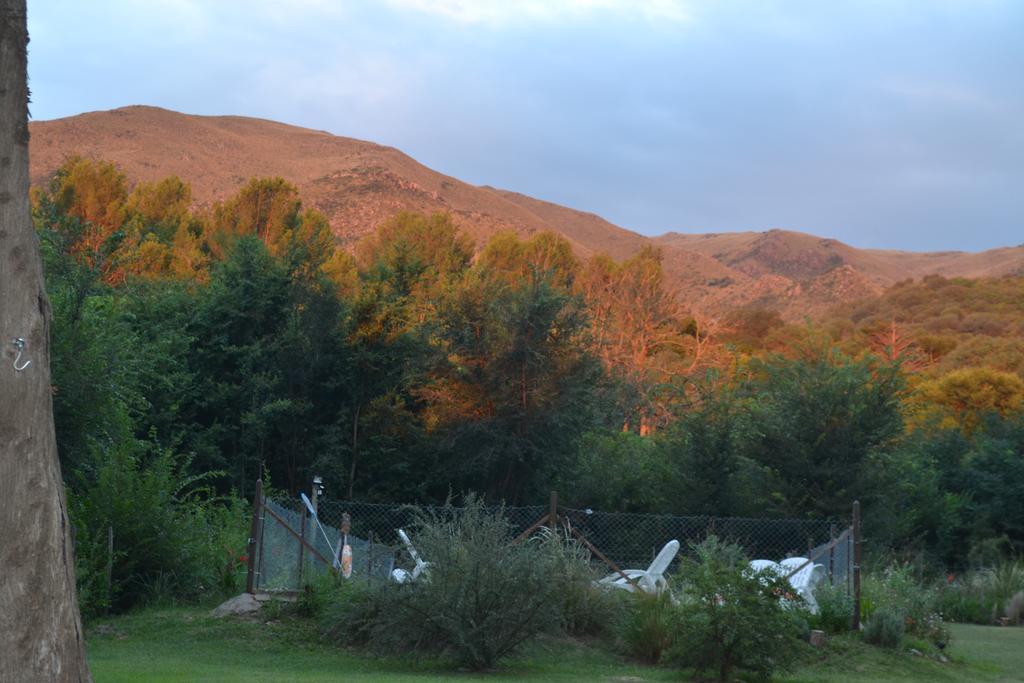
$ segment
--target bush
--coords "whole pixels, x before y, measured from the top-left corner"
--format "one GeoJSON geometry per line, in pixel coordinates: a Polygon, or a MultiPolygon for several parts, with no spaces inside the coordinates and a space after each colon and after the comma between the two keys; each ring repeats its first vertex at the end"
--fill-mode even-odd
{"type": "Polygon", "coordinates": [[[110,611],[122,611],[139,604],[182,599],[191,600],[209,593],[226,593],[236,590],[244,569],[244,556],[249,515],[245,501],[214,498],[202,484],[214,474],[196,478],[182,474],[187,463],[179,464],[170,452],[161,452],[145,460],[125,447],[114,449],[96,471],[94,479],[80,482],[77,489],[68,490],[69,512],[75,531],[76,570],[81,610],[86,619],[110,611]],[[113,553],[108,552],[108,532],[113,531],[113,553]]]}
{"type": "Polygon", "coordinates": [[[866,622],[877,611],[886,609],[902,615],[908,627],[924,621],[927,616],[937,610],[937,595],[934,590],[926,586],[915,577],[913,569],[909,564],[893,563],[880,572],[865,575],[862,580],[862,619],[866,622]]]}
{"type": "Polygon", "coordinates": [[[622,611],[622,595],[617,591],[611,591],[595,585],[594,581],[599,577],[590,564],[590,551],[566,532],[547,532],[540,543],[547,555],[545,562],[551,573],[550,579],[560,615],[562,629],[571,636],[600,635],[609,631],[622,611]]]}
{"type": "Polygon", "coordinates": [[[1008,621],[1015,625],[1020,625],[1024,614],[1024,591],[1017,591],[1006,603],[1004,610],[1005,616],[1008,621]]]}
{"type": "Polygon", "coordinates": [[[990,603],[982,591],[971,585],[973,581],[969,579],[955,581],[943,584],[937,591],[937,610],[952,622],[961,623],[989,624],[994,622],[994,605],[990,603]]]}
{"type": "Polygon", "coordinates": [[[383,588],[360,581],[343,579],[334,575],[326,575],[310,586],[303,592],[309,596],[300,599],[299,613],[310,615],[316,619],[324,636],[328,639],[340,644],[365,646],[370,643],[372,626],[376,619],[378,606],[381,602],[374,594],[383,588]]]}
{"type": "Polygon", "coordinates": [[[295,601],[294,606],[295,613],[300,616],[316,620],[321,620],[332,604],[339,602],[348,602],[345,599],[349,585],[359,583],[347,581],[332,572],[316,573],[304,584],[295,601]]]}
{"type": "Polygon", "coordinates": [[[676,634],[676,615],[669,594],[654,596],[645,593],[623,594],[628,597],[627,616],[622,625],[622,641],[628,654],[634,658],[646,663],[655,664],[659,662],[663,654],[674,645],[676,634]]]}
{"type": "Polygon", "coordinates": [[[770,570],[753,573],[739,547],[710,538],[694,548],[695,556],[684,561],[680,574],[684,588],[676,622],[677,640],[672,652],[674,659],[683,665],[695,667],[698,677],[709,668],[716,669],[719,681],[728,681],[736,668],[749,671],[767,679],[774,671],[788,669],[800,647],[800,614],[783,608],[779,598],[792,592],[787,580],[770,570]]]}
{"type": "Polygon", "coordinates": [[[949,580],[938,588],[937,594],[942,613],[952,620],[958,622],[988,624],[995,623],[1003,617],[1014,623],[1019,620],[1019,602],[1014,602],[1015,595],[1024,591],[1024,560],[1002,562],[993,568],[974,570],[954,580],[949,580]]]}
{"type": "Polygon", "coordinates": [[[487,670],[543,631],[557,631],[561,617],[558,572],[580,560],[559,555],[566,545],[551,535],[513,545],[513,534],[502,510],[489,510],[471,496],[460,511],[449,506],[434,514],[420,513],[418,521],[409,532],[416,546],[430,566],[417,582],[401,585],[389,583],[369,591],[358,611],[358,626],[366,643],[378,650],[395,654],[411,653],[452,658],[457,664],[476,670],[487,670]]]}
{"type": "Polygon", "coordinates": [[[854,604],[853,596],[841,585],[834,586],[824,580],[815,590],[815,598],[819,607],[818,614],[807,616],[811,627],[833,634],[848,632],[851,627],[854,604]]]}
{"type": "MultiPolygon", "coordinates": [[[[928,640],[941,649],[950,642],[950,633],[944,622],[940,607],[939,592],[932,587],[926,586],[915,578],[911,566],[904,564],[893,564],[880,573],[867,576],[863,583],[862,615],[865,620],[865,637],[867,641],[867,625],[873,621],[876,614],[883,614],[881,621],[891,619],[894,614],[902,621],[901,636],[905,632],[928,640]]],[[[892,637],[888,625],[880,623],[872,628],[883,629],[883,635],[892,637]]],[[[886,643],[876,642],[888,647],[886,643]]]]}
{"type": "Polygon", "coordinates": [[[882,647],[897,648],[902,642],[905,632],[905,618],[901,611],[890,607],[886,607],[875,610],[871,617],[864,623],[863,636],[865,642],[882,647]]]}

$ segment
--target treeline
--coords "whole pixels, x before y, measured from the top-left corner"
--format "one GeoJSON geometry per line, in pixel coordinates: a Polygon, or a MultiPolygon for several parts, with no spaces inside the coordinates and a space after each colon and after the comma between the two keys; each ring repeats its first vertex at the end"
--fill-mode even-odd
{"type": "Polygon", "coordinates": [[[659,252],[647,249],[619,264],[602,255],[581,262],[564,239],[550,232],[523,238],[505,232],[477,246],[444,215],[398,214],[348,253],[336,247],[325,217],[303,206],[295,188],[281,179],[252,179],[234,198],[194,211],[189,187],[176,178],[131,187],[112,164],[75,157],[33,198],[53,309],[54,400],[60,453],[73,500],[89,500],[113,480],[139,479],[157,462],[182,491],[195,490],[195,476],[220,493],[247,496],[256,477],[290,493],[306,488],[312,473],[324,475],[330,497],[432,503],[471,489],[513,503],[537,502],[556,486],[572,504],[612,510],[721,515],[844,516],[854,498],[863,500],[875,544],[953,564],[1022,548],[1024,507],[1014,485],[1024,473],[1020,377],[1003,366],[952,380],[917,363],[928,342],[915,340],[914,355],[886,311],[822,325],[787,325],[767,311],[741,311],[717,317],[685,310],[665,285],[659,252]]]}
{"type": "Polygon", "coordinates": [[[621,264],[599,256],[581,264],[564,238],[545,232],[523,240],[510,233],[497,235],[479,250],[445,215],[399,214],[360,244],[354,256],[336,248],[325,217],[302,206],[295,188],[281,179],[253,179],[233,198],[193,214],[189,187],[174,177],[129,189],[126,179],[110,164],[75,157],[59,170],[46,190],[35,193],[35,215],[45,248],[54,320],[55,398],[64,468],[81,471],[115,445],[133,442],[188,454],[196,471],[223,470],[232,486],[243,493],[266,470],[275,486],[296,492],[314,469],[326,476],[336,496],[435,500],[468,486],[514,502],[533,496],[573,463],[580,435],[593,430],[651,431],[671,418],[676,373],[695,368],[705,339],[663,286],[660,255],[650,249],[621,264]]]}

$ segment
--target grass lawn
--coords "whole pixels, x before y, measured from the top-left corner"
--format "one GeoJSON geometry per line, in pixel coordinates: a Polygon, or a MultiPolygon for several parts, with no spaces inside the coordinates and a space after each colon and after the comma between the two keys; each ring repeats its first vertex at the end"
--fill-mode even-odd
{"type": "MultiPolygon", "coordinates": [[[[206,609],[175,608],[149,610],[95,624],[86,632],[90,664],[96,683],[185,681],[248,682],[391,681],[499,681],[503,680],[636,682],[680,680],[686,678],[677,671],[637,665],[595,646],[561,640],[538,643],[499,672],[483,675],[451,672],[435,665],[376,659],[322,643],[306,621],[285,617],[269,623],[211,619],[206,609]]],[[[834,638],[795,672],[778,680],[790,683],[904,681],[1024,681],[1024,629],[954,625],[953,663],[945,664],[903,653],[886,652],[849,638],[834,638]]]]}
{"type": "Polygon", "coordinates": [[[790,683],[879,683],[892,681],[981,682],[991,681],[998,682],[1024,681],[1024,628],[1007,628],[952,624],[953,642],[947,653],[952,661],[947,664],[901,652],[887,652],[865,644],[853,638],[832,638],[815,661],[806,662],[799,670],[778,679],[790,683]]]}

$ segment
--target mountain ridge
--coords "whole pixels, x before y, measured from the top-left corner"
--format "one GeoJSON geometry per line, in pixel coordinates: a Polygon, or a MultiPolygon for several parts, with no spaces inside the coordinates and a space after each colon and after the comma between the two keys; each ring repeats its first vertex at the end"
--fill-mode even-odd
{"type": "Polygon", "coordinates": [[[822,311],[834,305],[876,295],[897,281],[929,275],[976,277],[1024,274],[1024,246],[999,248],[980,252],[918,252],[856,248],[834,239],[785,230],[693,234],[673,232],[650,238],[616,225],[591,212],[576,210],[510,190],[473,185],[426,167],[397,148],[270,120],[239,116],[198,116],[141,105],[30,123],[30,169],[33,185],[44,185],[66,157],[75,154],[112,161],[134,182],[151,181],[175,174],[192,186],[195,205],[202,207],[230,197],[252,176],[280,176],[297,186],[305,204],[324,212],[341,244],[349,247],[399,210],[427,212],[445,211],[480,244],[499,230],[512,230],[524,236],[551,229],[565,236],[581,258],[601,251],[621,261],[648,245],[662,248],[667,281],[693,309],[714,310],[756,305],[778,310],[789,320],[822,311]]]}

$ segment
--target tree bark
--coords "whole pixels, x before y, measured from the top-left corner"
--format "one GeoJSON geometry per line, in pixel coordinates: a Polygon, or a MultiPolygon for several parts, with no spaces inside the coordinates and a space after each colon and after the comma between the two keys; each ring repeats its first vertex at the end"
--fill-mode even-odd
{"type": "Polygon", "coordinates": [[[55,442],[49,362],[49,304],[45,293],[38,242],[31,220],[29,202],[27,48],[26,0],[0,0],[0,681],[90,681],[75,588],[75,570],[65,496],[55,442]],[[14,339],[24,339],[20,360],[16,360],[19,350],[14,339]]]}

